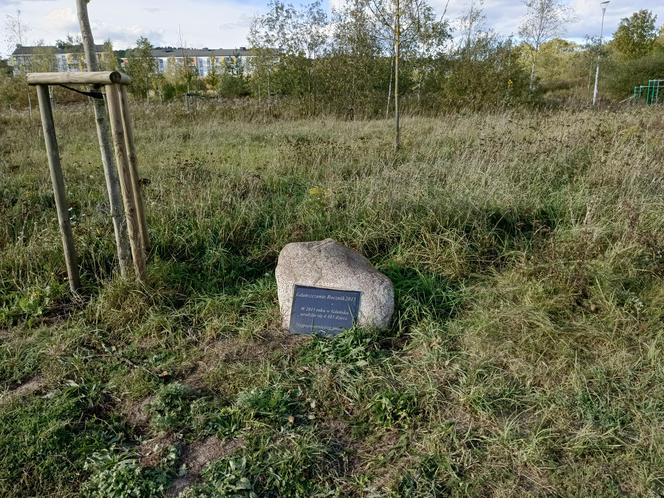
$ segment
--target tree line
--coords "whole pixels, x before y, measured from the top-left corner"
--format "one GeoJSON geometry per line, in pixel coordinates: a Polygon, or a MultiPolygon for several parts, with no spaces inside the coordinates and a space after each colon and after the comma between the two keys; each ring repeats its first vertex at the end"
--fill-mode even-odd
{"type": "MultiPolygon", "coordinates": [[[[133,77],[131,89],[136,97],[166,101],[185,94],[209,97],[252,98],[267,105],[283,100],[293,101],[304,114],[331,113],[367,117],[393,115],[400,105],[407,112],[437,112],[445,110],[497,108],[516,105],[567,104],[589,103],[592,94],[593,82],[597,61],[602,65],[600,93],[603,100],[622,101],[630,95],[632,87],[656,78],[664,79],[664,28],[657,25],[656,15],[647,10],[641,10],[624,19],[608,42],[589,37],[584,44],[563,40],[566,25],[575,18],[571,9],[559,0],[526,0],[518,38],[497,36],[487,25],[481,3],[473,0],[466,13],[453,23],[444,14],[438,15],[427,0],[351,0],[329,14],[319,0],[302,6],[271,0],[265,12],[253,20],[248,40],[253,56],[250,65],[235,61],[213,64],[205,76],[199,75],[195,61],[184,57],[160,74],[151,55],[152,45],[146,38],[139,38],[135,47],[126,51],[123,69],[133,77]]],[[[104,68],[120,67],[120,61],[108,43],[101,62],[104,68]]],[[[4,74],[0,83],[0,100],[6,94],[11,76],[4,74]]],[[[44,66],[50,58],[46,52],[34,62],[44,66]]],[[[68,39],[64,42],[76,48],[77,40],[68,39]]]]}

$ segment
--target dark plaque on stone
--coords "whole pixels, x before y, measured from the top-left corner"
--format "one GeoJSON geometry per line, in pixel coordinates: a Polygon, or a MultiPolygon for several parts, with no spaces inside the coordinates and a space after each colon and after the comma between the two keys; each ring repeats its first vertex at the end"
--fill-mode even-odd
{"type": "Polygon", "coordinates": [[[325,335],[336,335],[345,330],[351,328],[357,319],[360,302],[361,292],[357,291],[341,290],[296,285],[294,289],[289,330],[294,333],[309,334],[319,333],[325,335]]]}

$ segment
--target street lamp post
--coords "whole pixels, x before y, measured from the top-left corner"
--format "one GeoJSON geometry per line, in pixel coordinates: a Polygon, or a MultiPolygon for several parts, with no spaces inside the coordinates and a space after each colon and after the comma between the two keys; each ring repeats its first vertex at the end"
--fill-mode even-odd
{"type": "Polygon", "coordinates": [[[602,16],[600,36],[598,53],[597,58],[594,86],[592,103],[594,107],[597,103],[598,95],[598,88],[599,74],[600,62],[601,50],[603,39],[603,31],[605,15],[606,10],[607,6],[610,2],[610,0],[605,0],[600,3],[602,10],[602,16]]]}

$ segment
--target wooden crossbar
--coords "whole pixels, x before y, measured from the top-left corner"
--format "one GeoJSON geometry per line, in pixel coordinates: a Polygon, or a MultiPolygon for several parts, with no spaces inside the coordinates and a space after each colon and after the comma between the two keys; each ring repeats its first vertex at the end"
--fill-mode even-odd
{"type": "Polygon", "coordinates": [[[63,84],[84,85],[130,84],[131,78],[127,75],[118,71],[98,71],[94,72],[57,72],[27,73],[27,81],[29,85],[58,85],[63,84]]]}

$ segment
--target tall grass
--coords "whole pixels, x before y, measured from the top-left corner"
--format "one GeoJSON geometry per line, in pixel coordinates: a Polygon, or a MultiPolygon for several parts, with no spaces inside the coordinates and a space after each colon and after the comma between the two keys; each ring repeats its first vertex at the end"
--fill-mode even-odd
{"type": "Polygon", "coordinates": [[[152,241],[148,282],[142,286],[119,278],[90,107],[58,108],[56,120],[84,287],[81,300],[70,299],[39,125],[23,113],[0,116],[1,163],[0,254],[0,381],[5,391],[0,407],[0,495],[8,496],[92,494],[122,496],[131,489],[158,495],[182,474],[197,475],[191,455],[217,437],[217,455],[191,485],[191,496],[214,496],[214,490],[268,496],[657,496],[664,492],[663,390],[662,345],[664,326],[664,115],[657,108],[604,112],[508,112],[405,119],[402,152],[393,154],[390,122],[368,121],[243,119],[204,105],[188,114],[181,108],[136,106],[136,136],[152,241]],[[363,253],[395,282],[397,309],[389,331],[352,330],[333,340],[295,339],[280,331],[273,271],[280,248],[288,242],[333,237],[363,253]]]}

